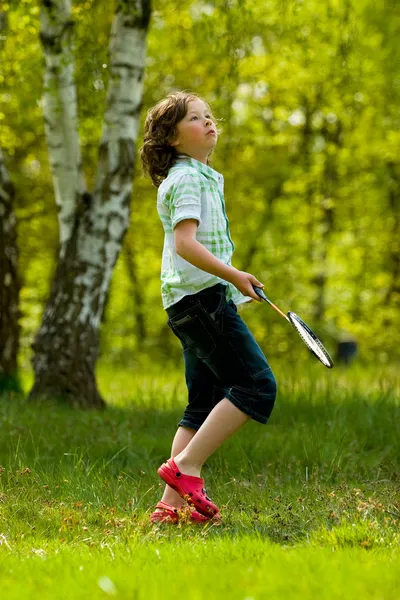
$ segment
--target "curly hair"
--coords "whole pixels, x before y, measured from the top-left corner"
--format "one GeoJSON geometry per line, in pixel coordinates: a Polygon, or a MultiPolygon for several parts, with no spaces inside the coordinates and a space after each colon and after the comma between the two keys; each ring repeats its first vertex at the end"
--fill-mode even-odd
{"type": "MultiPolygon", "coordinates": [[[[173,166],[176,161],[178,153],[174,147],[169,144],[176,138],[177,130],[177,124],[186,116],[189,101],[201,99],[209,110],[209,105],[201,98],[197,94],[186,91],[179,91],[171,93],[148,111],[144,126],[143,144],[139,151],[139,153],[144,173],[149,175],[152,180],[154,186],[158,188],[162,181],[167,177],[169,169],[173,166]]],[[[210,115],[213,122],[216,122],[210,110],[210,115]]]]}

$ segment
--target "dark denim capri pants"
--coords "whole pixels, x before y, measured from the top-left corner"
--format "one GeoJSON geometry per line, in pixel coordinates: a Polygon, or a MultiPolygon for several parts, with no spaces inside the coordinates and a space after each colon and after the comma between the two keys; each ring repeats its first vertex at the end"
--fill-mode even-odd
{"type": "Polygon", "coordinates": [[[266,424],[274,406],[277,389],[275,378],[263,353],[249,329],[237,312],[237,308],[232,300],[227,301],[225,285],[220,283],[192,295],[188,295],[167,309],[169,326],[182,344],[185,369],[185,376],[188,392],[188,403],[182,419],[178,425],[198,430],[211,411],[219,401],[226,397],[238,408],[256,421],[266,424]]]}

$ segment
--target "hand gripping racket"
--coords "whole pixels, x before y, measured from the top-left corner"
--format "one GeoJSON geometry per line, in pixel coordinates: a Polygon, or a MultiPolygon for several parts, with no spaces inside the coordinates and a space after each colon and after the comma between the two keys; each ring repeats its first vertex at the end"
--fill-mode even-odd
{"type": "Polygon", "coordinates": [[[272,306],[280,315],[290,322],[302,339],[312,353],[319,359],[322,364],[328,368],[332,368],[334,364],[329,354],[321,342],[304,321],[297,315],[293,312],[289,311],[286,315],[275,305],[267,298],[262,289],[253,285],[253,288],[257,295],[272,306]]]}

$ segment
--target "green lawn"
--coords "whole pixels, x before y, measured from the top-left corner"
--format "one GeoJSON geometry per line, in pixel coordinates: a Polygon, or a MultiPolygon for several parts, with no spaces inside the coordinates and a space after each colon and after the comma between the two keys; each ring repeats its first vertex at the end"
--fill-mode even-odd
{"type": "MultiPolygon", "coordinates": [[[[183,372],[141,374],[99,366],[99,385],[109,405],[105,412],[76,412],[63,405],[29,405],[22,397],[0,397],[0,566],[1,598],[100,598],[111,597],[131,599],[175,598],[181,593],[192,599],[330,598],[400,599],[400,466],[399,381],[394,369],[325,369],[316,362],[296,373],[286,365],[275,368],[279,386],[278,401],[267,427],[251,422],[212,456],[203,470],[208,492],[221,508],[224,524],[199,526],[187,524],[150,526],[147,520],[164,487],[155,470],[169,456],[171,441],[186,400],[183,372]]],[[[24,382],[27,390],[30,384],[29,374],[24,382]]]]}

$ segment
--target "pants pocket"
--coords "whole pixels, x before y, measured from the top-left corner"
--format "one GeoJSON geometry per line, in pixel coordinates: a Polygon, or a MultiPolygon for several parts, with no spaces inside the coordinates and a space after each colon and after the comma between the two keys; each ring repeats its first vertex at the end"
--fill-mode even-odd
{"type": "Polygon", "coordinates": [[[200,309],[203,313],[206,319],[211,318],[216,329],[218,334],[222,334],[223,330],[222,322],[224,310],[225,310],[227,303],[226,299],[224,294],[211,294],[200,299],[200,309]]]}
{"type": "Polygon", "coordinates": [[[230,305],[236,313],[238,312],[236,304],[232,301],[234,300],[229,300],[228,305],[229,303],[229,307],[230,305]]]}
{"type": "Polygon", "coordinates": [[[182,313],[175,317],[170,318],[168,321],[169,326],[181,342],[184,349],[191,349],[199,359],[207,359],[213,353],[216,348],[216,341],[214,332],[212,330],[212,323],[210,323],[209,317],[202,307],[198,306],[194,306],[187,310],[186,313],[182,313]]]}

